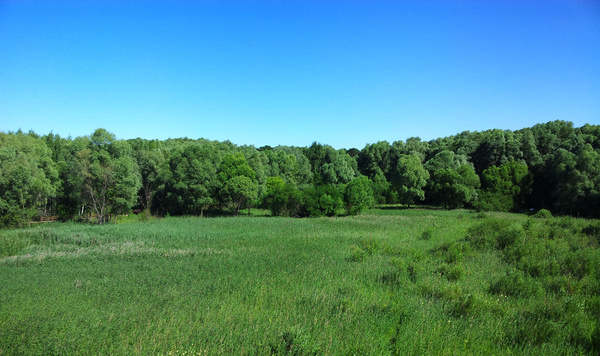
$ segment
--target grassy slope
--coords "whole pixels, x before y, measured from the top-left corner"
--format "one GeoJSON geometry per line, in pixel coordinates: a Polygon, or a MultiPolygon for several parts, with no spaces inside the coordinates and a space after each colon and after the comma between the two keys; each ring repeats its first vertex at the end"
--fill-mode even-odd
{"type": "MultiPolygon", "coordinates": [[[[497,249],[474,249],[463,240],[469,227],[484,220],[467,211],[403,210],[373,210],[362,216],[338,218],[302,219],[257,217],[219,218],[169,218],[150,222],[100,226],[59,224],[32,229],[0,231],[0,353],[52,354],[78,353],[93,354],[169,354],[351,354],[486,353],[563,354],[584,351],[585,342],[574,342],[571,336],[587,326],[595,330],[594,320],[584,320],[583,325],[566,328],[564,319],[548,318],[554,323],[533,336],[521,327],[541,324],[530,320],[540,307],[537,293],[517,297],[490,292],[490,287],[508,273],[510,267],[497,249]]],[[[518,227],[528,219],[523,215],[494,214],[518,227]]],[[[546,303],[562,303],[556,310],[564,310],[563,296],[545,297],[546,303]]],[[[593,262],[599,251],[594,247],[593,262]]]]}

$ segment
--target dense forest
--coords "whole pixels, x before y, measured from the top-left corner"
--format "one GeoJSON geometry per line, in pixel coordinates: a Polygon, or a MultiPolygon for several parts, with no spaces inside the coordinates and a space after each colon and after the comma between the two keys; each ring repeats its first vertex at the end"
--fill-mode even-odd
{"type": "Polygon", "coordinates": [[[547,209],[553,213],[600,218],[600,126],[587,124],[578,128],[565,121],[553,121],[514,131],[496,129],[480,132],[466,132],[426,142],[414,137],[391,143],[384,141],[367,145],[361,150],[354,148],[337,150],[330,146],[314,142],[310,147],[268,147],[238,146],[228,141],[223,142],[183,138],[160,141],[140,139],[120,140],[104,129],[98,129],[88,137],[64,138],[52,133],[42,136],[32,132],[0,133],[0,226],[20,226],[45,216],[55,216],[62,220],[95,218],[100,223],[133,210],[155,215],[171,215],[238,214],[241,209],[259,207],[269,209],[273,215],[298,216],[328,216],[358,213],[374,204],[424,204],[446,208],[466,207],[486,211],[525,211],[547,209]]]}

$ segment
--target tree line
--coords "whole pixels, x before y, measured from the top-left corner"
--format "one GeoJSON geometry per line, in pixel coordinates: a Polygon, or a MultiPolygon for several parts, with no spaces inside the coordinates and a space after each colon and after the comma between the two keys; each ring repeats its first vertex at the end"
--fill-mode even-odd
{"type": "Polygon", "coordinates": [[[426,142],[416,137],[391,143],[384,141],[366,145],[363,149],[337,149],[316,142],[308,147],[270,147],[238,146],[230,142],[188,139],[148,140],[142,139],[120,140],[104,129],[98,129],[88,137],[64,138],[52,133],[42,136],[32,132],[0,133],[0,226],[19,226],[42,216],[58,216],[61,220],[82,219],[92,214],[100,224],[135,209],[154,215],[192,215],[203,216],[206,212],[237,215],[243,208],[260,207],[269,209],[273,215],[296,216],[329,216],[358,213],[374,204],[425,204],[448,208],[468,207],[480,210],[513,211],[547,209],[556,213],[588,217],[600,217],[600,126],[587,124],[576,129],[571,122],[554,121],[515,131],[497,129],[479,132],[466,132],[426,142]]]}

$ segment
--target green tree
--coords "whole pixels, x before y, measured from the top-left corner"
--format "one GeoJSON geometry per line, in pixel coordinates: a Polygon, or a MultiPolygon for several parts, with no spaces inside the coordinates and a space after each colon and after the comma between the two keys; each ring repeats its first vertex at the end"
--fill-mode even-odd
{"type": "Polygon", "coordinates": [[[32,135],[5,133],[0,133],[0,226],[15,225],[21,225],[32,218],[37,214],[42,213],[47,210],[49,199],[56,196],[59,180],[57,167],[51,157],[52,153],[44,141],[32,135]]]}
{"type": "Polygon", "coordinates": [[[396,169],[396,173],[393,180],[393,184],[398,192],[399,202],[410,205],[425,199],[425,193],[424,189],[430,176],[428,171],[423,166],[418,155],[410,155],[408,156],[404,156],[399,159],[396,169]]]}
{"type": "Polygon", "coordinates": [[[285,182],[293,184],[297,186],[304,186],[311,183],[312,179],[312,173],[310,163],[306,157],[302,153],[299,149],[291,147],[281,147],[263,151],[268,158],[268,163],[266,168],[268,176],[273,177],[281,177],[285,182]]]}
{"type": "Polygon", "coordinates": [[[449,143],[449,149],[459,155],[462,155],[470,159],[477,148],[479,144],[479,138],[480,134],[477,132],[464,131],[454,136],[451,136],[452,139],[449,143]]]}
{"type": "Polygon", "coordinates": [[[467,164],[467,158],[462,155],[458,155],[453,152],[449,150],[444,150],[437,153],[436,155],[426,162],[425,167],[431,174],[435,171],[442,169],[452,169],[456,170],[459,167],[467,164]]]}
{"type": "Polygon", "coordinates": [[[351,181],[357,175],[357,165],[356,160],[349,155],[343,150],[336,150],[330,146],[324,146],[317,143],[312,143],[314,144],[304,151],[306,155],[311,162],[313,169],[315,183],[318,185],[330,185],[345,184],[351,181]]]}
{"type": "Polygon", "coordinates": [[[285,215],[286,216],[292,216],[297,214],[301,203],[301,196],[299,191],[294,184],[284,182],[282,178],[278,177],[267,177],[266,194],[264,201],[273,216],[285,215]]]}
{"type": "Polygon", "coordinates": [[[387,180],[383,172],[378,172],[372,180],[371,183],[371,187],[373,192],[373,196],[375,203],[381,204],[390,203],[396,203],[397,194],[392,188],[391,184],[387,180]]]}
{"type": "Polygon", "coordinates": [[[267,177],[266,189],[265,204],[271,211],[271,215],[276,216],[281,215],[287,202],[287,197],[285,194],[285,183],[281,177],[267,177]]]}
{"type": "Polygon", "coordinates": [[[303,203],[304,203],[302,215],[307,215],[312,217],[329,216],[337,215],[342,212],[344,205],[343,196],[339,186],[329,185],[320,185],[307,188],[304,192],[303,197],[303,203]]]}
{"type": "Polygon", "coordinates": [[[267,171],[268,164],[269,160],[267,156],[264,152],[258,150],[253,146],[243,146],[238,149],[244,154],[244,156],[248,164],[255,173],[255,175],[252,179],[257,186],[257,197],[250,200],[251,204],[258,204],[259,200],[263,198],[265,193],[266,185],[266,180],[268,176],[267,171]]]}
{"type": "Polygon", "coordinates": [[[518,139],[520,142],[520,150],[523,155],[523,159],[529,167],[535,167],[543,164],[543,160],[541,155],[537,148],[537,146],[531,129],[527,128],[527,129],[520,130],[517,134],[518,139]]]}
{"type": "Polygon", "coordinates": [[[165,164],[165,156],[160,150],[153,150],[146,148],[136,151],[136,158],[140,173],[141,181],[141,188],[139,194],[139,200],[147,215],[151,213],[153,197],[159,185],[159,177],[160,167],[165,164]]]}
{"type": "Polygon", "coordinates": [[[553,207],[555,210],[574,215],[598,216],[600,192],[600,155],[591,145],[587,144],[575,154],[560,148],[550,158],[548,162],[548,179],[551,184],[552,189],[553,207]]]}
{"type": "Polygon", "coordinates": [[[255,179],[257,174],[248,163],[245,156],[241,151],[234,154],[228,154],[224,156],[219,168],[218,176],[221,183],[220,197],[227,203],[231,203],[233,207],[234,215],[238,215],[241,208],[248,200],[258,199],[258,186],[255,179]]]}
{"type": "Polygon", "coordinates": [[[476,190],[480,185],[479,177],[469,165],[462,165],[456,169],[448,168],[439,169],[434,172],[431,178],[431,196],[433,201],[444,206],[444,208],[457,208],[472,202],[476,197],[476,190]]]}
{"type": "Polygon", "coordinates": [[[595,151],[600,150],[600,125],[594,125],[586,124],[579,129],[581,133],[584,143],[590,144],[595,151]]]}
{"type": "Polygon", "coordinates": [[[532,177],[526,165],[515,162],[508,162],[498,167],[494,166],[488,168],[481,174],[482,186],[482,190],[479,195],[478,207],[483,210],[508,211],[512,211],[522,208],[527,194],[531,192],[532,177]]]}
{"type": "Polygon", "coordinates": [[[75,153],[75,161],[76,169],[82,177],[81,188],[87,203],[96,212],[99,224],[105,222],[108,214],[120,214],[130,209],[136,202],[137,193],[142,185],[137,165],[130,155],[131,151],[129,143],[116,141],[114,135],[103,129],[98,129],[89,137],[87,147],[75,153]]]}
{"type": "Polygon", "coordinates": [[[253,181],[256,177],[256,173],[248,163],[245,156],[241,151],[236,153],[230,153],[225,155],[222,160],[219,167],[218,174],[219,179],[224,183],[230,179],[237,176],[244,176],[249,178],[253,181]]]}
{"type": "Polygon", "coordinates": [[[558,148],[562,148],[568,151],[572,150],[571,141],[574,136],[575,132],[572,122],[569,122],[560,120],[556,120],[547,123],[537,124],[532,127],[531,128],[537,148],[544,159],[548,155],[553,154],[558,148]]]}
{"type": "Polygon", "coordinates": [[[357,163],[358,171],[372,180],[380,173],[388,174],[392,166],[391,157],[392,146],[386,141],[381,141],[371,145],[367,144],[360,152],[357,158],[357,163]]]}
{"type": "Polygon", "coordinates": [[[214,142],[204,140],[181,143],[173,146],[168,154],[166,164],[158,166],[159,171],[158,176],[161,210],[178,215],[191,214],[203,216],[206,207],[215,204],[218,189],[223,185],[217,175],[217,168],[221,161],[221,152],[214,142]]]}
{"type": "Polygon", "coordinates": [[[347,213],[350,215],[356,215],[369,208],[373,205],[373,192],[370,181],[366,176],[361,176],[354,179],[346,185],[345,190],[344,199],[346,206],[347,213]]]}
{"type": "Polygon", "coordinates": [[[429,146],[427,142],[423,142],[419,137],[411,137],[406,140],[406,142],[403,147],[402,152],[406,155],[417,155],[422,163],[425,160],[427,151],[429,146]]]}
{"type": "Polygon", "coordinates": [[[82,173],[78,168],[77,153],[89,147],[89,137],[78,137],[74,139],[64,139],[57,154],[57,164],[59,172],[59,178],[62,183],[59,188],[57,194],[56,213],[63,218],[72,218],[76,216],[82,217],[86,213],[87,199],[83,189],[83,183],[84,179],[82,173]]]}
{"type": "Polygon", "coordinates": [[[248,177],[239,175],[241,176],[235,176],[227,180],[223,189],[223,195],[234,205],[234,215],[238,215],[240,210],[248,200],[257,199],[258,197],[258,187],[256,183],[252,181],[252,179],[248,177]]]}

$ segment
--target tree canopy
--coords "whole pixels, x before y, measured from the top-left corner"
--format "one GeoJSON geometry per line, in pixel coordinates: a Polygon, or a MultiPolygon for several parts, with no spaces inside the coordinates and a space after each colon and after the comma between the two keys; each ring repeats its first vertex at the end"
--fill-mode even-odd
{"type": "Polygon", "coordinates": [[[456,135],[424,142],[417,137],[391,143],[384,141],[366,145],[363,149],[338,149],[315,142],[308,147],[268,147],[238,146],[228,141],[224,142],[184,138],[163,140],[120,140],[104,128],[96,130],[89,136],[64,138],[52,133],[42,137],[32,132],[0,133],[0,226],[21,226],[26,222],[48,215],[68,219],[94,218],[101,223],[114,216],[136,209],[159,215],[204,215],[205,211],[236,214],[243,208],[255,206],[270,209],[273,215],[298,216],[314,216],[358,213],[372,204],[430,204],[448,208],[467,207],[485,210],[526,211],[533,209],[548,209],[556,213],[600,218],[600,126],[588,124],[578,128],[569,122],[558,120],[515,131],[497,129],[479,132],[464,131],[456,135]]]}

